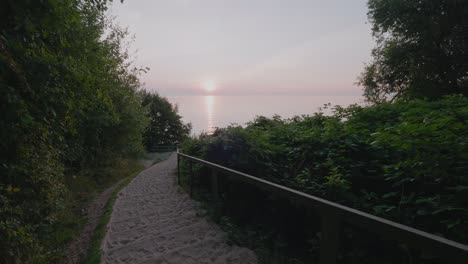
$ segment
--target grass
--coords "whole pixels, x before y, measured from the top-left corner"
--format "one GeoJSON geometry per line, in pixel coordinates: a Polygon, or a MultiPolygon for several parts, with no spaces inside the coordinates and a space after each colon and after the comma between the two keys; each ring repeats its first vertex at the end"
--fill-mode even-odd
{"type": "MultiPolygon", "coordinates": [[[[120,190],[121,190],[131,182],[135,176],[137,176],[141,170],[141,167],[139,171],[134,172],[129,176],[127,177],[115,188],[106,204],[103,214],[100,218],[99,222],[94,231],[93,237],[90,245],[88,251],[87,255],[84,261],[85,264],[101,264],[101,243],[105,236],[106,232],[106,228],[109,221],[112,213],[112,209],[118,194],[120,190]]],[[[146,160],[150,160],[152,165],[162,161],[166,159],[170,156],[170,152],[166,153],[147,153],[145,157],[146,160]]]]}
{"type": "Polygon", "coordinates": [[[110,219],[112,211],[113,206],[117,197],[118,192],[130,183],[135,176],[139,174],[139,172],[137,172],[123,180],[124,181],[115,188],[106,204],[105,209],[99,221],[99,222],[94,231],[93,237],[89,248],[88,253],[84,261],[85,264],[97,264],[101,263],[101,248],[100,250],[101,243],[106,233],[106,227],[110,219]]]}
{"type": "Polygon", "coordinates": [[[134,175],[143,169],[140,161],[135,159],[116,159],[112,162],[105,166],[97,168],[90,168],[84,171],[77,173],[68,172],[65,178],[65,184],[68,191],[63,203],[63,208],[57,216],[57,223],[51,227],[52,231],[45,242],[48,249],[47,259],[47,263],[57,263],[61,261],[66,251],[68,244],[79,235],[84,225],[88,222],[85,214],[87,207],[94,198],[100,193],[122,179],[124,179],[130,175],[134,175]]]}

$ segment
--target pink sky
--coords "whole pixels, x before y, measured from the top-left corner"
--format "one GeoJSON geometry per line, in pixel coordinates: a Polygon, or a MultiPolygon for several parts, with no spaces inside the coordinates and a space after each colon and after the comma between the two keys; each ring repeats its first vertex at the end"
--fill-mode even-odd
{"type": "Polygon", "coordinates": [[[111,11],[121,25],[126,26],[136,38],[131,47],[131,51],[138,50],[135,64],[151,68],[149,72],[142,77],[147,89],[156,91],[165,96],[202,94],[235,95],[256,94],[361,95],[361,89],[355,85],[356,79],[363,67],[364,62],[369,61],[371,48],[374,44],[366,15],[366,0],[287,0],[133,0],[128,0],[121,4],[117,1],[111,11]],[[209,82],[214,83],[216,90],[209,92],[204,89],[209,82]]]}

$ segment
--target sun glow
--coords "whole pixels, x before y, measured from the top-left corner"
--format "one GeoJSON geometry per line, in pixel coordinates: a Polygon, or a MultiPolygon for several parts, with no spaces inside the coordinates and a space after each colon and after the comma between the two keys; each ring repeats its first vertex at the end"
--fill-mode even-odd
{"type": "Polygon", "coordinates": [[[216,84],[213,80],[209,80],[205,81],[202,85],[202,88],[207,92],[212,92],[217,89],[216,84]]]}

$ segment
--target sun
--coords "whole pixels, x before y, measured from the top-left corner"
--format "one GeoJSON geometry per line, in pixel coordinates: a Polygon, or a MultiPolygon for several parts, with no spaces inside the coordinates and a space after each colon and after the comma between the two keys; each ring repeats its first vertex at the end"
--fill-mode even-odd
{"type": "Polygon", "coordinates": [[[216,83],[212,80],[208,80],[204,82],[203,81],[202,88],[207,92],[212,92],[217,89],[216,83]]]}

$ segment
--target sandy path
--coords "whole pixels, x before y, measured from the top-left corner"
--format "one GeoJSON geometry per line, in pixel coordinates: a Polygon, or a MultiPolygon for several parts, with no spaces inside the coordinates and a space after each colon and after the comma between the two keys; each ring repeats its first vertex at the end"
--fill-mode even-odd
{"type": "Polygon", "coordinates": [[[235,246],[229,246],[226,242],[225,235],[219,227],[203,217],[197,216],[195,203],[183,192],[176,186],[174,173],[176,168],[176,156],[174,153],[168,160],[161,162],[139,174],[131,183],[120,192],[114,206],[107,233],[102,245],[103,252],[102,259],[103,263],[152,263],[171,264],[220,263],[258,263],[253,251],[235,246]]]}

